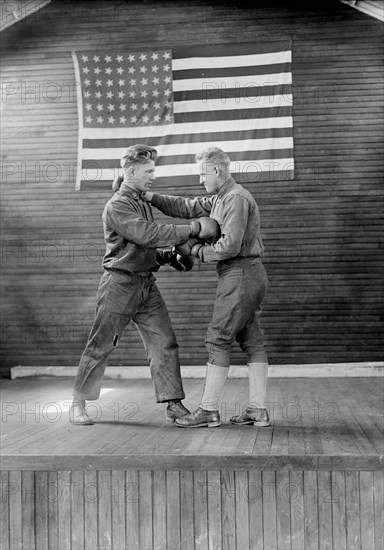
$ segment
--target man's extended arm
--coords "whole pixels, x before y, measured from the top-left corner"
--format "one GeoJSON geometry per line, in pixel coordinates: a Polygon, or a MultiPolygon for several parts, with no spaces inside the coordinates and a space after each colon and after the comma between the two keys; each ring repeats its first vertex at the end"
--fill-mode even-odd
{"type": "Polygon", "coordinates": [[[116,200],[114,203],[110,204],[105,213],[105,219],[107,226],[113,229],[117,233],[129,241],[145,248],[156,248],[185,243],[188,238],[197,235],[200,231],[200,223],[192,220],[191,224],[185,225],[158,224],[146,220],[142,215],[126,204],[116,200]]]}
{"type": "Polygon", "coordinates": [[[166,215],[173,217],[185,218],[189,219],[209,216],[212,208],[212,197],[203,198],[195,197],[197,198],[190,199],[177,196],[165,195],[148,192],[145,195],[145,199],[149,201],[154,206],[166,215]]]}

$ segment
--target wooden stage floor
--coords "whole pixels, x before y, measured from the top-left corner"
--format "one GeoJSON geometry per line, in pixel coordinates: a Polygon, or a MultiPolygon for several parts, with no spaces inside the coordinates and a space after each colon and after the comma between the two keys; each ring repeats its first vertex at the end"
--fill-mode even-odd
{"type": "MultiPolygon", "coordinates": [[[[241,411],[247,399],[247,379],[228,379],[220,408],[222,424],[219,428],[184,429],[165,423],[165,406],[154,403],[151,380],[105,380],[101,398],[88,409],[96,424],[88,427],[70,425],[67,420],[73,379],[40,378],[2,381],[0,550],[160,550],[374,550],[384,549],[383,378],[270,379],[268,393],[271,428],[229,425],[230,416],[241,411]]],[[[185,379],[186,406],[192,410],[198,405],[204,380],[185,379]]]]}
{"type": "MultiPolygon", "coordinates": [[[[71,398],[72,379],[37,378],[31,379],[6,380],[2,382],[1,452],[3,469],[53,469],[57,470],[90,468],[99,469],[148,469],[165,468],[222,469],[234,465],[238,469],[257,468],[275,470],[279,468],[297,469],[376,469],[383,465],[384,445],[383,436],[384,378],[363,378],[269,379],[268,401],[272,427],[231,426],[228,419],[245,407],[247,396],[247,379],[227,379],[220,409],[222,424],[219,428],[184,429],[165,423],[165,404],[155,404],[151,380],[104,380],[101,398],[96,402],[89,402],[89,413],[96,423],[92,426],[73,426],[68,421],[68,408],[71,398]]],[[[186,396],[184,403],[191,411],[197,407],[203,388],[203,379],[186,379],[184,383],[186,396]]]]}

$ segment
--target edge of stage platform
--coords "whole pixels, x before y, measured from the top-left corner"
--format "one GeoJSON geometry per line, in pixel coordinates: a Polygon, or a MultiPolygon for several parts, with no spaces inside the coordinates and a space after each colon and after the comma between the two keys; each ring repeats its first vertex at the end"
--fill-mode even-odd
{"type": "MultiPolygon", "coordinates": [[[[384,361],[377,362],[324,363],[307,364],[269,365],[269,378],[282,378],[351,377],[384,377],[384,361]]],[[[11,368],[11,379],[37,376],[66,377],[75,377],[78,367],[50,366],[16,366],[11,368]]],[[[106,369],[105,377],[112,379],[150,379],[150,369],[146,366],[111,366],[106,369]]],[[[183,378],[204,378],[206,373],[206,366],[181,366],[181,373],[183,378]]],[[[248,368],[244,366],[231,365],[229,373],[229,378],[248,378],[248,368]]]]}
{"type": "Polygon", "coordinates": [[[266,471],[287,470],[352,470],[369,471],[382,470],[384,463],[384,455],[246,455],[242,454],[234,455],[147,455],[140,454],[134,455],[63,455],[59,456],[51,455],[5,455],[1,455],[1,470],[43,471],[67,471],[84,470],[88,471],[103,470],[213,470],[261,470],[266,471]]]}

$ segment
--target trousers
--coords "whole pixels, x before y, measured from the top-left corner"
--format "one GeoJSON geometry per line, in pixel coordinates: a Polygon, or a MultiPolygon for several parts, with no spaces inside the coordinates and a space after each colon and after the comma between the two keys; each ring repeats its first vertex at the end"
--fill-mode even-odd
{"type": "Polygon", "coordinates": [[[96,316],[80,361],[73,392],[75,399],[95,400],[99,398],[102,381],[109,356],[116,347],[124,330],[132,320],[135,324],[143,341],[150,367],[157,403],[177,399],[183,399],[185,396],[181,379],[178,346],[165,303],[158,289],[153,275],[144,276],[133,274],[118,274],[105,271],[100,281],[97,294],[96,316]]]}
{"type": "Polygon", "coordinates": [[[268,283],[267,274],[260,258],[250,258],[232,259],[228,263],[224,261],[217,264],[218,283],[212,319],[207,330],[205,342],[209,357],[208,362],[213,365],[224,367],[230,367],[230,350],[232,343],[236,340],[247,356],[247,362],[267,362],[267,356],[264,346],[264,338],[260,320],[262,303],[267,291],[268,283]]]}

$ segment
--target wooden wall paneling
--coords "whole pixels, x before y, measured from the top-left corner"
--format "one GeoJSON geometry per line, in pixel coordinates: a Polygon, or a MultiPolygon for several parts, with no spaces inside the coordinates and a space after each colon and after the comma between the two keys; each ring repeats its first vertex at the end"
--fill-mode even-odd
{"type": "Polygon", "coordinates": [[[289,485],[288,492],[291,508],[291,524],[292,550],[306,550],[305,545],[305,540],[304,536],[305,532],[304,523],[304,485],[303,472],[299,471],[290,471],[289,476],[289,485]]]}
{"type": "Polygon", "coordinates": [[[384,547],[384,471],[375,471],[373,475],[374,475],[374,486],[373,490],[374,494],[374,518],[375,540],[375,544],[377,548],[384,547]]]}
{"type": "Polygon", "coordinates": [[[126,506],[126,512],[125,516],[126,520],[126,547],[134,550],[138,550],[141,548],[140,533],[140,525],[139,521],[140,514],[139,501],[140,497],[139,488],[139,472],[137,471],[128,470],[126,473],[126,481],[124,495],[126,506]]]}
{"type": "Polygon", "coordinates": [[[153,472],[145,470],[139,472],[138,481],[139,525],[139,548],[144,550],[151,549],[153,545],[153,505],[152,494],[153,472]]]}
{"type": "Polygon", "coordinates": [[[10,489],[9,494],[9,521],[10,539],[9,538],[10,548],[22,548],[23,544],[22,508],[22,472],[18,471],[9,471],[9,478],[10,489]]]}
{"type": "Polygon", "coordinates": [[[272,550],[276,550],[278,548],[277,533],[277,526],[276,511],[277,507],[276,494],[276,472],[262,471],[262,476],[263,516],[264,546],[272,550]]]}
{"type": "Polygon", "coordinates": [[[58,481],[58,471],[48,471],[48,486],[47,490],[48,504],[48,546],[49,550],[60,550],[59,543],[59,538],[58,527],[59,523],[58,519],[59,507],[59,501],[60,495],[58,481]]]}
{"type": "Polygon", "coordinates": [[[345,471],[333,471],[331,475],[332,491],[332,496],[331,500],[332,504],[332,524],[333,546],[342,550],[347,550],[346,533],[346,503],[345,480],[345,471]]]}
{"type": "Polygon", "coordinates": [[[361,471],[359,476],[360,480],[360,512],[361,534],[361,546],[362,550],[367,550],[375,547],[374,534],[375,536],[375,522],[374,505],[373,482],[373,472],[365,471],[361,471]]]}
{"type": "Polygon", "coordinates": [[[234,471],[221,471],[221,490],[222,530],[222,540],[223,550],[236,550],[236,526],[235,503],[236,499],[235,476],[234,471]]]}
{"type": "Polygon", "coordinates": [[[126,546],[126,526],[125,503],[125,488],[126,490],[125,481],[125,471],[112,471],[112,546],[113,550],[125,550],[126,546]]]}
{"type": "Polygon", "coordinates": [[[281,470],[276,472],[276,527],[278,548],[282,550],[291,550],[291,528],[289,490],[289,471],[281,470]]]}
{"type": "Polygon", "coordinates": [[[347,530],[347,548],[351,550],[360,549],[361,547],[361,536],[360,513],[361,506],[360,503],[359,476],[359,472],[355,471],[346,471],[345,476],[346,503],[347,523],[346,521],[347,530]]]}
{"type": "Polygon", "coordinates": [[[10,502],[9,494],[10,490],[9,471],[0,471],[1,495],[0,518],[0,546],[1,550],[7,550],[10,545],[9,537],[10,531],[9,500],[10,502]]]}
{"type": "Polygon", "coordinates": [[[84,484],[85,488],[84,497],[84,520],[85,542],[85,550],[92,550],[99,547],[98,532],[98,515],[99,511],[98,504],[99,495],[97,475],[96,471],[90,469],[84,471],[84,484]]]}
{"type": "Polygon", "coordinates": [[[193,498],[194,492],[193,471],[180,471],[180,515],[181,537],[181,541],[180,548],[183,550],[189,550],[190,548],[194,548],[194,511],[193,498]]]}
{"type": "Polygon", "coordinates": [[[222,508],[221,493],[221,486],[220,471],[207,471],[207,503],[208,525],[208,546],[209,550],[221,550],[222,546],[221,512],[222,508]]]}
{"type": "Polygon", "coordinates": [[[167,548],[181,548],[181,520],[180,497],[180,471],[166,471],[166,479],[167,487],[166,485],[167,502],[166,511],[167,515],[166,519],[167,537],[167,548]]]}
{"type": "Polygon", "coordinates": [[[71,472],[71,521],[71,550],[85,550],[85,536],[86,534],[84,530],[84,500],[86,497],[84,483],[84,472],[81,470],[75,470],[71,472]]]}
{"type": "Polygon", "coordinates": [[[244,548],[248,549],[250,545],[249,511],[250,493],[248,478],[248,471],[235,471],[235,494],[236,498],[235,503],[236,531],[236,548],[239,549],[244,548]]]}
{"type": "Polygon", "coordinates": [[[167,525],[166,521],[167,515],[167,510],[166,475],[165,471],[154,471],[153,474],[153,539],[154,543],[159,550],[167,550],[167,525]]]}

